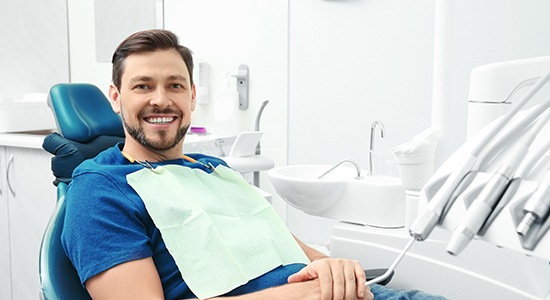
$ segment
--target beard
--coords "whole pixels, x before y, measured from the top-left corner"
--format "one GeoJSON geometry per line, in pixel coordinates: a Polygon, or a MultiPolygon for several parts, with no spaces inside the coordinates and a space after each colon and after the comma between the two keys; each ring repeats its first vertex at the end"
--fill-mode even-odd
{"type": "Polygon", "coordinates": [[[168,133],[165,131],[158,131],[159,140],[155,140],[147,137],[142,127],[138,125],[139,126],[132,126],[127,123],[123,113],[121,111],[121,115],[124,127],[125,127],[129,135],[133,138],[144,147],[151,150],[158,151],[163,151],[168,150],[174,147],[183,139],[187,132],[189,128],[190,124],[187,125],[180,128],[176,134],[172,136],[168,136],[168,133]]]}

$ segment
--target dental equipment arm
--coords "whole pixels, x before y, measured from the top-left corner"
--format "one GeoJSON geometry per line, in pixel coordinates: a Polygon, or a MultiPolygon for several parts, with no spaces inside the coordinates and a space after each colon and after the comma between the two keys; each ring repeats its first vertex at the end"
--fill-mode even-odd
{"type": "MultiPolygon", "coordinates": [[[[497,120],[493,127],[488,130],[487,138],[474,145],[473,149],[469,152],[452,172],[429,202],[426,211],[414,221],[409,230],[412,237],[420,241],[426,239],[433,230],[436,225],[442,221],[446,208],[450,206],[456,197],[452,197],[465,176],[471,171],[477,169],[480,164],[478,157],[492,140],[520,110],[546,83],[550,78],[550,74],[547,69],[543,69],[545,73],[537,81],[524,97],[519,100],[504,116],[497,120]]],[[[522,123],[520,127],[525,127],[534,120],[527,120],[525,125],[522,123]]],[[[550,98],[545,102],[550,107],[550,98]]],[[[529,64],[527,68],[537,66],[529,64]]],[[[509,136],[504,135],[503,140],[509,136]]],[[[539,115],[533,114],[535,118],[539,115]]]]}

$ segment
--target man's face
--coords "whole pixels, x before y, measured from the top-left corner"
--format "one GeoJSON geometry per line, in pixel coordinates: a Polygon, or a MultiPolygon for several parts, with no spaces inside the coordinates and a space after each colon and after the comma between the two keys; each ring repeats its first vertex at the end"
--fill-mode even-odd
{"type": "MultiPolygon", "coordinates": [[[[191,113],[195,108],[195,87],[191,86],[189,72],[184,61],[175,49],[135,54],[126,57],[120,90],[111,85],[110,94],[114,110],[122,116],[127,137],[131,137],[136,142],[147,149],[155,151],[165,151],[173,148],[181,142],[189,126],[191,119],[191,113]]],[[[132,141],[127,139],[127,143],[132,141]]]]}

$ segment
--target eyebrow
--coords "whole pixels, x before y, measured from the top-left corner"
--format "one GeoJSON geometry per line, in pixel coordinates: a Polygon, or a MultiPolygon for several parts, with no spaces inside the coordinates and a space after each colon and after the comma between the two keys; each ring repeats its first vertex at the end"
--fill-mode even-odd
{"type": "Polygon", "coordinates": [[[148,76],[136,76],[130,80],[130,84],[132,85],[138,82],[148,82],[152,81],[152,78],[148,76]]]}
{"type": "Polygon", "coordinates": [[[181,75],[172,75],[167,78],[170,80],[178,80],[187,81],[187,78],[185,76],[181,75]]]}
{"type": "MultiPolygon", "coordinates": [[[[145,76],[137,76],[135,77],[130,80],[130,84],[134,84],[138,82],[149,82],[153,81],[152,77],[143,75],[145,76]]],[[[166,79],[171,80],[176,80],[187,81],[187,79],[185,76],[181,75],[171,75],[166,79]]]]}

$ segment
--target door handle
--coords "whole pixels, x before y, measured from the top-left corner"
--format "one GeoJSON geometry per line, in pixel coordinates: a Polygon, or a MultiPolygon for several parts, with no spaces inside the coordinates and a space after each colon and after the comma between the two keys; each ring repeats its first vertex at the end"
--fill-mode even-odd
{"type": "Polygon", "coordinates": [[[15,197],[15,191],[11,184],[10,178],[9,174],[10,170],[14,163],[14,157],[13,153],[10,157],[10,158],[7,165],[6,174],[7,184],[10,191],[13,196],[15,197]]]}

